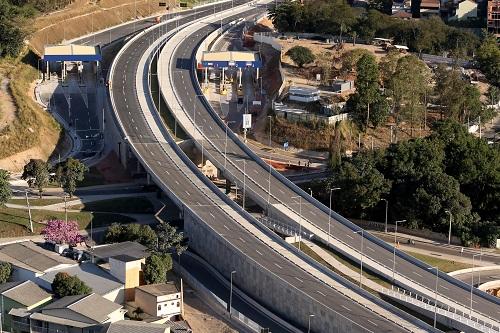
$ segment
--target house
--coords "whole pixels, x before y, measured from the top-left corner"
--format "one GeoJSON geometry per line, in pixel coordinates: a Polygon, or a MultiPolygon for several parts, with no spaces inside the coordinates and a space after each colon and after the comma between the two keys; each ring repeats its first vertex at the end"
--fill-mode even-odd
{"type": "Polygon", "coordinates": [[[155,317],[171,318],[174,316],[181,314],[182,304],[182,295],[174,283],[162,283],[160,284],[155,284],[140,286],[135,288],[135,302],[138,308],[139,307],[146,313],[155,317]]]}
{"type": "Polygon", "coordinates": [[[476,2],[472,0],[464,0],[453,6],[455,8],[451,8],[450,19],[451,20],[465,20],[471,18],[476,18],[477,16],[477,12],[478,6],[477,2],[476,2]]]}
{"type": "Polygon", "coordinates": [[[12,316],[9,314],[10,310],[15,309],[31,310],[40,306],[52,300],[52,295],[41,288],[33,282],[28,280],[23,282],[19,281],[15,282],[8,282],[0,285],[0,303],[2,330],[10,332],[12,327],[12,316]]]}
{"type": "Polygon", "coordinates": [[[297,101],[299,102],[308,103],[321,100],[320,99],[320,93],[318,89],[314,88],[303,87],[291,86],[289,89],[288,93],[288,97],[290,101],[297,101]]]}
{"type": "Polygon", "coordinates": [[[117,243],[99,245],[92,248],[88,253],[93,257],[94,261],[100,261],[109,262],[109,259],[121,255],[126,255],[133,258],[138,259],[143,259],[148,258],[149,254],[146,247],[136,242],[130,241],[123,242],[117,243]]]}
{"type": "Polygon", "coordinates": [[[487,4],[487,28],[489,32],[495,34],[498,38],[500,35],[500,0],[489,0],[487,4]]]}
{"type": "Polygon", "coordinates": [[[83,333],[98,333],[105,324],[116,322],[124,319],[124,312],[121,305],[112,302],[93,292],[92,294],[73,296],[67,296],[60,299],[41,308],[37,312],[17,311],[14,309],[10,312],[13,317],[13,332],[60,332],[83,333]]]}
{"type": "Polygon", "coordinates": [[[440,9],[441,7],[440,0],[421,0],[420,5],[419,11],[420,17],[424,17],[422,18],[428,17],[434,15],[440,15],[440,9]]]}
{"type": "Polygon", "coordinates": [[[101,332],[102,333],[135,333],[139,332],[156,333],[193,333],[189,326],[185,321],[174,322],[168,321],[163,324],[150,323],[142,321],[125,320],[123,321],[119,321],[105,326],[101,332]]]}
{"type": "Polygon", "coordinates": [[[53,251],[46,250],[30,241],[23,241],[25,242],[11,243],[0,246],[0,261],[8,262],[13,266],[12,280],[17,281],[23,281],[30,280],[35,282],[36,278],[50,271],[77,266],[77,262],[61,256],[53,251]]]}
{"type": "Polygon", "coordinates": [[[49,290],[51,289],[51,285],[57,273],[63,272],[72,276],[76,276],[88,286],[91,287],[93,292],[113,302],[120,304],[124,302],[124,293],[125,285],[111,274],[93,263],[82,263],[80,265],[62,269],[50,271],[38,278],[36,282],[42,287],[49,290]]]}
{"type": "Polygon", "coordinates": [[[114,257],[109,258],[110,272],[117,279],[124,284],[124,301],[129,301],[134,299],[134,288],[141,284],[142,276],[142,266],[145,262],[144,258],[138,260],[135,256],[123,255],[119,255],[114,257]]]}
{"type": "Polygon", "coordinates": [[[343,93],[352,90],[354,87],[354,82],[350,80],[341,80],[337,79],[332,82],[332,87],[334,91],[338,93],[343,93]]]}

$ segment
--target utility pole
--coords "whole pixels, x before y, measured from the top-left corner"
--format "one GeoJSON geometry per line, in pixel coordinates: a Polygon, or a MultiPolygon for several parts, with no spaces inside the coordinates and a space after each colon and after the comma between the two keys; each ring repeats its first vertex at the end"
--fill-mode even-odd
{"type": "Polygon", "coordinates": [[[28,192],[26,189],[25,194],[26,200],[29,216],[30,231],[33,233],[33,226],[31,210],[29,201],[28,196],[28,192]]]}

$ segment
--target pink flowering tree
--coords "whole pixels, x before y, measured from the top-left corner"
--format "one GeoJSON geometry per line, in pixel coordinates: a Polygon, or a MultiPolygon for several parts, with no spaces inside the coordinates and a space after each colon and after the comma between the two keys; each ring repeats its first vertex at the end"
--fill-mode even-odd
{"type": "Polygon", "coordinates": [[[67,244],[74,245],[79,243],[83,241],[84,237],[79,234],[79,227],[76,221],[69,221],[67,222],[63,220],[50,220],[40,233],[44,236],[46,241],[52,242],[58,244],[67,244]]]}

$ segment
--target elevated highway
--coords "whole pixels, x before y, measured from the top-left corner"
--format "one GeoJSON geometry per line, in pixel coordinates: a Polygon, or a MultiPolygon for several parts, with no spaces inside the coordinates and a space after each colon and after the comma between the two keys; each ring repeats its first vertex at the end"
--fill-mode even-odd
{"type": "MultiPolygon", "coordinates": [[[[113,64],[110,78],[111,82],[110,97],[117,122],[131,151],[136,155],[152,178],[171,198],[181,208],[192,247],[227,277],[235,270],[234,283],[262,304],[299,327],[306,327],[310,314],[316,314],[312,324],[312,332],[371,332],[434,331],[431,327],[380,300],[324,269],[301,253],[291,252],[281,239],[264,228],[258,228],[259,223],[229,199],[199,172],[178,147],[165,129],[151,99],[148,74],[150,55],[159,44],[157,40],[168,38],[175,22],[151,28],[133,38],[120,52],[113,64]]],[[[232,17],[227,13],[219,18],[224,21],[261,12],[262,8],[246,7],[232,17]]],[[[179,18],[180,27],[191,25],[192,20],[212,14],[212,9],[201,10],[194,16],[179,18]]],[[[205,26],[194,34],[182,37],[188,40],[201,38],[213,25],[205,26]]],[[[226,8],[231,7],[231,1],[221,5],[226,8]]],[[[181,58],[177,62],[182,65],[185,59],[181,58]]],[[[190,54],[192,49],[183,49],[190,54]]],[[[235,5],[242,1],[234,1],[235,5]]]]}
{"type": "MultiPolygon", "coordinates": [[[[163,51],[160,57],[160,81],[163,97],[167,100],[177,99],[182,108],[172,110],[182,127],[194,138],[207,157],[221,170],[225,177],[236,183],[258,204],[265,209],[270,217],[306,230],[322,241],[356,260],[360,260],[361,229],[335,212],[330,212],[329,209],[296,186],[266,164],[230,131],[226,140],[227,126],[212,109],[203,95],[198,83],[195,70],[195,50],[207,34],[219,27],[214,25],[211,29],[203,30],[189,38],[177,39],[173,54],[170,48],[163,51]]],[[[364,232],[363,264],[395,283],[415,292],[424,294],[430,298],[434,295],[434,286],[436,278],[436,271],[424,263],[394,248],[367,232],[364,232]]],[[[465,316],[469,316],[492,325],[500,326],[500,300],[474,288],[471,301],[470,286],[441,272],[439,276],[438,293],[438,301],[443,304],[457,307],[465,316]]]]}

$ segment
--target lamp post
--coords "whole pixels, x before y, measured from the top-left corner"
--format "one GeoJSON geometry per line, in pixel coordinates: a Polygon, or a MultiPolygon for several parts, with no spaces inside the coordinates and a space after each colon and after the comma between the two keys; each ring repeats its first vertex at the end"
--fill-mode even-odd
{"type": "Polygon", "coordinates": [[[310,192],[310,196],[313,197],[313,192],[311,188],[308,188],[308,189],[310,192]]]}
{"type": "Polygon", "coordinates": [[[243,194],[242,203],[242,207],[245,211],[245,205],[246,187],[246,159],[240,159],[235,161],[239,162],[242,161],[243,163],[243,194]]]}
{"type": "Polygon", "coordinates": [[[227,123],[226,121],[225,136],[224,154],[224,169],[226,169],[227,163],[227,144],[228,132],[228,128],[230,123],[235,123],[235,121],[228,121],[227,123]]]}
{"type": "Polygon", "coordinates": [[[272,152],[272,141],[271,137],[272,133],[271,126],[272,128],[272,116],[268,116],[269,120],[269,164],[269,168],[268,187],[268,206],[269,208],[271,193],[271,179],[272,167],[271,163],[272,157],[271,150],[272,152]]]}
{"type": "Polygon", "coordinates": [[[302,203],[302,197],[300,196],[296,196],[291,198],[294,199],[294,202],[298,197],[299,201],[299,216],[300,214],[299,221],[299,237],[298,250],[301,251],[301,242],[302,230],[301,232],[302,224],[302,215],[301,211],[302,203]]]}
{"type": "Polygon", "coordinates": [[[398,220],[400,221],[395,221],[395,228],[394,239],[393,256],[393,282],[395,278],[396,256],[395,253],[397,242],[397,227],[398,223],[403,223],[407,221],[405,220],[398,220]]]}
{"type": "Polygon", "coordinates": [[[388,203],[389,203],[387,199],[382,198],[381,201],[385,201],[385,227],[384,232],[387,233],[388,225],[388,203]]]}
{"type": "Polygon", "coordinates": [[[434,328],[436,328],[437,318],[437,300],[438,290],[439,272],[439,267],[437,266],[433,266],[435,267],[429,267],[428,270],[436,269],[436,274],[435,293],[435,298],[434,315],[434,328]]]}
{"type": "Polygon", "coordinates": [[[450,245],[451,241],[451,234],[452,218],[452,214],[449,210],[445,210],[445,212],[449,214],[449,228],[448,241],[448,245],[450,245]]]}
{"type": "Polygon", "coordinates": [[[472,269],[471,273],[472,273],[471,279],[470,294],[470,312],[469,316],[471,319],[473,307],[473,297],[474,279],[474,260],[476,256],[482,256],[482,253],[477,253],[472,256],[472,269]]]}
{"type": "Polygon", "coordinates": [[[361,289],[362,287],[362,282],[363,264],[363,246],[364,234],[364,230],[362,229],[354,232],[355,234],[360,233],[361,235],[361,252],[360,269],[360,276],[359,285],[361,289]]]}
{"type": "Polygon", "coordinates": [[[314,314],[310,314],[308,318],[308,333],[310,333],[311,325],[311,317],[312,319],[315,315],[314,314]]]}
{"type": "Polygon", "coordinates": [[[330,244],[330,237],[331,229],[330,231],[331,222],[332,204],[332,192],[336,190],[340,190],[342,188],[338,187],[333,187],[335,188],[330,188],[329,205],[329,210],[328,227],[328,247],[330,244]]]}
{"type": "Polygon", "coordinates": [[[229,315],[231,316],[232,303],[233,285],[233,274],[237,273],[236,272],[234,269],[230,274],[230,291],[229,308],[229,315]]]}

